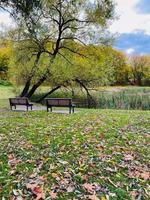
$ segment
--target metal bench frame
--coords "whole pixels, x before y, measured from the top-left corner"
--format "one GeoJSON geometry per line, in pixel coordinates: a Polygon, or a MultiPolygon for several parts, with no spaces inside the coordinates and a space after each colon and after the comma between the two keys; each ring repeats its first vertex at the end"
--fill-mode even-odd
{"type": "Polygon", "coordinates": [[[74,113],[75,106],[72,102],[72,99],[70,98],[47,98],[45,99],[47,108],[47,112],[49,112],[49,107],[51,112],[52,112],[52,107],[69,107],[69,111],[70,115],[72,113],[74,113]]]}
{"type": "Polygon", "coordinates": [[[32,108],[33,104],[29,103],[29,101],[27,97],[17,97],[15,98],[9,98],[10,106],[10,108],[12,111],[14,106],[15,110],[17,105],[21,105],[26,106],[27,112],[29,107],[30,107],[32,111],[32,108]]]}

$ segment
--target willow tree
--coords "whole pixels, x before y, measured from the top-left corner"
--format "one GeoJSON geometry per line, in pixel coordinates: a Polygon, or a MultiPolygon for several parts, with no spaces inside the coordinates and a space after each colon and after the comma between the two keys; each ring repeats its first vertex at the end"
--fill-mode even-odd
{"type": "Polygon", "coordinates": [[[22,52],[22,59],[29,53],[32,60],[34,57],[34,62],[26,79],[24,87],[21,96],[26,96],[30,98],[34,93],[39,86],[43,84],[46,80],[52,76],[51,68],[54,63],[57,56],[61,56],[63,59],[68,60],[67,53],[63,55],[64,49],[72,53],[84,57],[87,55],[80,53],[82,49],[77,48],[74,46],[70,46],[70,41],[77,42],[83,44],[87,44],[95,42],[99,43],[99,39],[101,38],[101,34],[109,24],[110,20],[112,20],[114,16],[114,5],[112,0],[97,0],[93,1],[87,0],[42,0],[44,1],[37,0],[33,1],[25,0],[17,0],[15,1],[11,0],[7,0],[4,4],[12,10],[12,14],[17,22],[17,27],[18,29],[17,34],[19,35],[14,34],[14,38],[16,42],[16,45],[19,50],[19,53],[22,52]],[[48,58],[43,71],[40,72],[40,76],[36,82],[33,82],[34,78],[39,71],[40,60],[43,55],[47,55],[48,58]]]}

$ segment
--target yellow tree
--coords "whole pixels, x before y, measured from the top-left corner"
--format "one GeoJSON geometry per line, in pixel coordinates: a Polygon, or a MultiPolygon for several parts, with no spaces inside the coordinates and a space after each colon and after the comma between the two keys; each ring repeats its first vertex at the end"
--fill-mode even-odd
{"type": "Polygon", "coordinates": [[[11,47],[11,42],[6,40],[2,41],[1,39],[0,44],[0,79],[3,80],[7,80],[8,78],[8,74],[9,62],[11,54],[12,46],[11,47]]]}
{"type": "Polygon", "coordinates": [[[144,82],[149,82],[150,84],[150,56],[144,55],[140,56],[132,56],[130,59],[131,74],[133,78],[133,82],[135,85],[139,85],[140,86],[144,84],[144,82]]]}

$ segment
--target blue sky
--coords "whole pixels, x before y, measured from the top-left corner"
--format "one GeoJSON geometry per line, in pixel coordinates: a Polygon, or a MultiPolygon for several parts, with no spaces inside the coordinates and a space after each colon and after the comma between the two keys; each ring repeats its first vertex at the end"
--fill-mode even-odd
{"type": "Polygon", "coordinates": [[[138,2],[136,6],[136,11],[141,14],[149,14],[150,12],[150,1],[148,0],[142,0],[138,2]]]}
{"type": "Polygon", "coordinates": [[[117,49],[125,51],[128,54],[150,54],[150,0],[116,0],[117,5],[116,9],[118,17],[119,15],[119,20],[115,21],[110,28],[111,32],[116,33],[117,31],[117,39],[114,45],[117,49]]]}
{"type": "MultiPolygon", "coordinates": [[[[116,3],[116,11],[118,18],[118,20],[114,21],[110,27],[110,30],[112,33],[117,35],[116,40],[114,44],[114,47],[120,50],[124,51],[128,54],[150,54],[150,0],[114,0],[116,3]]],[[[13,23],[9,17],[8,13],[2,12],[0,10],[0,24],[3,24],[9,26],[13,25],[13,23]]]]}

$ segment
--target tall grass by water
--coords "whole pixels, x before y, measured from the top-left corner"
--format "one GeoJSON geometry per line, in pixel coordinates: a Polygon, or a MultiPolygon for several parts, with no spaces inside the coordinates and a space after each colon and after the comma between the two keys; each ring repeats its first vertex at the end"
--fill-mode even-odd
{"type": "MultiPolygon", "coordinates": [[[[90,92],[94,101],[94,103],[93,107],[97,108],[108,109],[133,109],[146,110],[150,110],[150,87],[103,87],[105,88],[91,89],[90,92]]],[[[57,91],[48,97],[62,98],[69,97],[73,98],[74,103],[79,107],[88,107],[88,102],[87,98],[86,93],[82,91],[78,88],[77,87],[74,91],[70,90],[62,89],[57,91]]],[[[33,101],[35,101],[40,98],[40,97],[46,93],[46,90],[42,90],[38,91],[32,98],[33,101]]]]}
{"type": "MultiPolygon", "coordinates": [[[[150,87],[134,87],[128,86],[130,87],[102,87],[95,89],[91,89],[90,92],[94,101],[94,103],[93,107],[97,108],[106,109],[127,109],[150,110],[150,87]]],[[[87,108],[88,104],[87,97],[85,92],[80,90],[80,88],[76,88],[75,87],[74,92],[70,89],[71,88],[65,89],[64,88],[57,91],[48,97],[63,98],[73,98],[74,103],[79,107],[87,108]]],[[[8,98],[18,96],[20,91],[17,90],[11,86],[0,86],[0,108],[5,108],[9,106],[8,98]]],[[[33,96],[31,100],[35,102],[39,99],[46,93],[51,89],[48,87],[41,87],[33,96]]]]}

